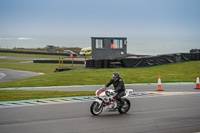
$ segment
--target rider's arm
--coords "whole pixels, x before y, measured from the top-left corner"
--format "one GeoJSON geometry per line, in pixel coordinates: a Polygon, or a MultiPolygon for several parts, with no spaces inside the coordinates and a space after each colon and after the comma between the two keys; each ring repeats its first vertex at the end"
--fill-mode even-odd
{"type": "Polygon", "coordinates": [[[113,80],[112,79],[104,86],[109,87],[113,82],[113,80]]]}

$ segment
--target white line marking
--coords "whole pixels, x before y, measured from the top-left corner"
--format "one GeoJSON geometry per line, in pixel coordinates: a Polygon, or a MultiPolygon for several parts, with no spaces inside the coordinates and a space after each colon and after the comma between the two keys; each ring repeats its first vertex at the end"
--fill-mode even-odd
{"type": "Polygon", "coordinates": [[[0,74],[0,80],[4,78],[6,75],[7,74],[1,73],[0,74]]]}

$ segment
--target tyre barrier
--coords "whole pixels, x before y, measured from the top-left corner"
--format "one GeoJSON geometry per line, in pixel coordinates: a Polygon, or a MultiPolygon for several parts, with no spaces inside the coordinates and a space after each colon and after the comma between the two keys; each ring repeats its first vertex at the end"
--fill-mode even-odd
{"type": "Polygon", "coordinates": [[[171,63],[182,62],[187,61],[200,60],[200,53],[178,53],[174,54],[170,54],[154,56],[150,57],[140,58],[135,58],[117,59],[110,59],[92,60],[87,60],[86,63],[86,67],[89,68],[116,68],[123,67],[130,68],[141,67],[152,66],[166,64],[171,63]]]}

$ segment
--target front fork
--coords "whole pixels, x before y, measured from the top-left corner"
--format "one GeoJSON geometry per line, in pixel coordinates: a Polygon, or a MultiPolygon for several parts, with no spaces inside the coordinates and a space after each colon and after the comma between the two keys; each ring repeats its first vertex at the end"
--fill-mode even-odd
{"type": "Polygon", "coordinates": [[[103,102],[103,101],[99,99],[97,99],[93,100],[99,103],[99,107],[97,108],[100,108],[102,106],[103,102]]]}

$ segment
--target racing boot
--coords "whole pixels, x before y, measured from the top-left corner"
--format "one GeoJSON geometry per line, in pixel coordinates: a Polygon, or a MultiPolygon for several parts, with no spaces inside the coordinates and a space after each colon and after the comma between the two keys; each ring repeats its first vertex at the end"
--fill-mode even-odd
{"type": "Polygon", "coordinates": [[[116,103],[117,103],[117,107],[114,109],[117,109],[121,106],[120,101],[119,101],[115,99],[116,103]]]}

